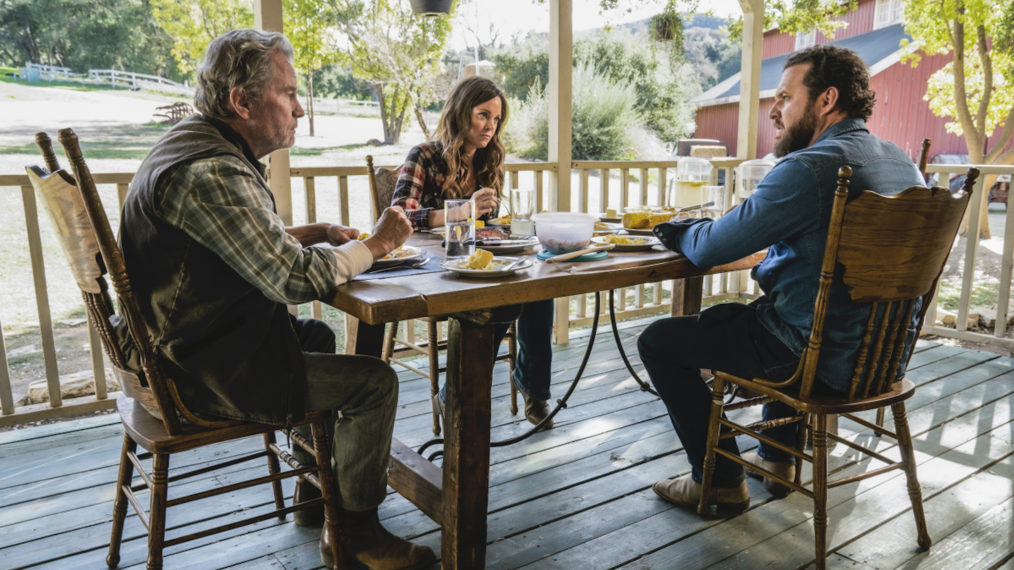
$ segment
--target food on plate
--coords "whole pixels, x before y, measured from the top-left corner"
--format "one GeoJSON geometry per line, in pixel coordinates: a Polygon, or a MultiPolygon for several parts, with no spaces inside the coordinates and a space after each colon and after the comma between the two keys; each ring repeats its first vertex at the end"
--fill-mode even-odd
{"type": "Polygon", "coordinates": [[[490,269],[491,267],[494,256],[492,252],[479,248],[475,252],[468,257],[466,265],[467,269],[478,270],[483,270],[490,269]]]}
{"type": "Polygon", "coordinates": [[[370,235],[370,233],[368,232],[361,232],[358,237],[357,239],[360,241],[367,239],[370,235]]]}
{"type": "Polygon", "coordinates": [[[500,227],[485,227],[480,229],[481,228],[476,227],[476,239],[481,240],[497,240],[510,239],[510,232],[500,227]]]}
{"type": "Polygon", "coordinates": [[[511,215],[505,215],[491,220],[490,221],[491,224],[502,225],[510,225],[511,221],[511,215]]]}
{"type": "Polygon", "coordinates": [[[483,220],[476,220],[475,223],[475,227],[477,230],[485,227],[485,221],[483,220]]]}
{"type": "Polygon", "coordinates": [[[386,255],[380,259],[395,259],[399,258],[408,257],[416,254],[418,250],[411,246],[405,246],[403,245],[390,252],[386,255]]]}
{"type": "Polygon", "coordinates": [[[622,218],[622,224],[624,228],[631,229],[649,229],[656,225],[670,220],[674,213],[670,212],[659,212],[641,211],[639,212],[629,212],[624,214],[622,218]]]}
{"type": "Polygon", "coordinates": [[[608,208],[605,213],[606,217],[611,218],[616,218],[618,214],[616,209],[612,208],[608,208]]]}
{"type": "Polygon", "coordinates": [[[610,243],[620,245],[643,245],[653,240],[644,237],[611,235],[607,236],[602,236],[594,240],[603,243],[610,243]]]}
{"type": "Polygon", "coordinates": [[[594,223],[594,230],[609,230],[613,228],[607,223],[598,221],[594,223]]]}

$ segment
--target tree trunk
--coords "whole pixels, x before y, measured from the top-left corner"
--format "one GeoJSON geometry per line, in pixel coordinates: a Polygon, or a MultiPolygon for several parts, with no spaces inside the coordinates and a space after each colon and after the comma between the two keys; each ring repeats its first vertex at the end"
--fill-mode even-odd
{"type": "Polygon", "coordinates": [[[423,133],[426,140],[429,140],[430,134],[423,115],[422,110],[418,105],[414,105],[414,110],[417,121],[423,133]]]}
{"type": "Polygon", "coordinates": [[[385,144],[393,144],[392,130],[390,127],[389,110],[387,104],[383,83],[377,81],[374,86],[378,101],[381,118],[385,144]]]}
{"type": "Polygon", "coordinates": [[[313,97],[314,93],[313,82],[313,71],[312,69],[307,72],[307,109],[306,109],[309,125],[309,134],[311,137],[315,136],[314,119],[313,97]]]}

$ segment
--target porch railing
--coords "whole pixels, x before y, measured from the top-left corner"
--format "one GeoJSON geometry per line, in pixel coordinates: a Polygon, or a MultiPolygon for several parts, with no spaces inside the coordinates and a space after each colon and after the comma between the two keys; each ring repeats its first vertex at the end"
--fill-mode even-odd
{"type": "MultiPolygon", "coordinates": [[[[24,174],[0,175],[0,190],[6,199],[20,192],[30,264],[32,275],[42,357],[50,398],[45,404],[18,405],[14,399],[7,348],[0,328],[0,427],[89,412],[113,407],[101,345],[94,329],[89,325],[91,373],[95,383],[95,395],[64,400],[61,396],[61,378],[79,372],[59,369],[49,290],[59,287],[74,287],[73,281],[47,279],[45,259],[57,257],[56,267],[64,265],[45,216],[40,216],[32,187],[24,174]]],[[[572,197],[571,209],[595,213],[632,206],[664,203],[668,184],[674,177],[676,161],[578,161],[571,164],[572,197]]],[[[365,166],[341,166],[337,167],[302,167],[290,169],[293,182],[293,203],[303,205],[295,208],[295,224],[327,219],[358,227],[369,227],[372,217],[365,166]]],[[[977,240],[971,240],[964,248],[957,330],[934,325],[926,327],[927,332],[951,337],[986,340],[1014,349],[1014,339],[1004,338],[1005,327],[998,326],[991,334],[971,332],[965,326],[975,281],[974,264],[980,249],[977,240]]],[[[619,318],[667,314],[672,304],[674,282],[639,285],[616,292],[616,310],[619,318]]],[[[540,210],[564,208],[555,203],[549,190],[555,163],[513,163],[508,165],[508,187],[535,187],[540,210]]],[[[559,301],[554,337],[558,343],[567,343],[570,327],[588,326],[592,320],[593,297],[581,296],[559,301]]],[[[706,278],[704,286],[705,302],[753,297],[756,287],[745,272],[706,278]]],[[[120,207],[133,173],[98,173],[94,174],[114,225],[118,223],[120,207]]],[[[1014,232],[1004,232],[1002,265],[998,281],[997,323],[1005,323],[1009,309],[1014,232]]],[[[715,181],[723,171],[728,205],[734,176],[735,159],[713,159],[715,181]]],[[[962,173],[965,166],[932,166],[931,172],[962,173]]],[[[1012,174],[1012,167],[983,167],[984,174],[1012,174]]],[[[312,316],[321,317],[322,306],[315,302],[310,309],[312,316]]],[[[974,208],[971,217],[972,228],[983,222],[974,208]]],[[[983,198],[981,182],[972,201],[976,203],[983,198]]],[[[1004,229],[1012,226],[1010,213],[1004,219],[1004,229]]]]}

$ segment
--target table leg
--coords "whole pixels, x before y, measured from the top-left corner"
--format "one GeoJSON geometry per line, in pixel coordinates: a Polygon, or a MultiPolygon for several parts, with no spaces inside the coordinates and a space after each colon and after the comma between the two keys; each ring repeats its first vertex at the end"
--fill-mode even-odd
{"type": "Polygon", "coordinates": [[[680,316],[698,314],[701,308],[703,291],[703,276],[696,276],[674,280],[671,310],[671,316],[680,316]]]}
{"type": "Polygon", "coordinates": [[[478,324],[456,315],[449,318],[447,389],[444,425],[442,547],[441,563],[444,568],[479,568],[484,567],[489,474],[491,401],[490,396],[493,362],[493,323],[478,324]]]}
{"type": "Polygon", "coordinates": [[[385,324],[371,325],[353,317],[346,315],[346,319],[354,319],[356,323],[350,323],[346,330],[347,336],[345,346],[346,354],[370,355],[380,358],[383,345],[383,340],[385,329],[385,324]]]}

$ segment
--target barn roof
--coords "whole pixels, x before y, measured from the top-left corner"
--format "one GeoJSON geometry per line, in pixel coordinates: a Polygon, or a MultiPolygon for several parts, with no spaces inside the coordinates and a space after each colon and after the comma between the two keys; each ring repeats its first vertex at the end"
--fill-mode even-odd
{"type": "MultiPolygon", "coordinates": [[[[856,51],[870,69],[871,77],[899,61],[901,53],[900,43],[902,39],[911,39],[904,31],[902,24],[895,24],[863,34],[828,43],[856,51]]],[[[693,99],[692,102],[700,106],[707,106],[738,102],[740,93],[740,73],[737,73],[693,99]]],[[[790,54],[782,55],[762,60],[760,78],[760,99],[772,97],[779,81],[783,66],[790,54]]]]}

